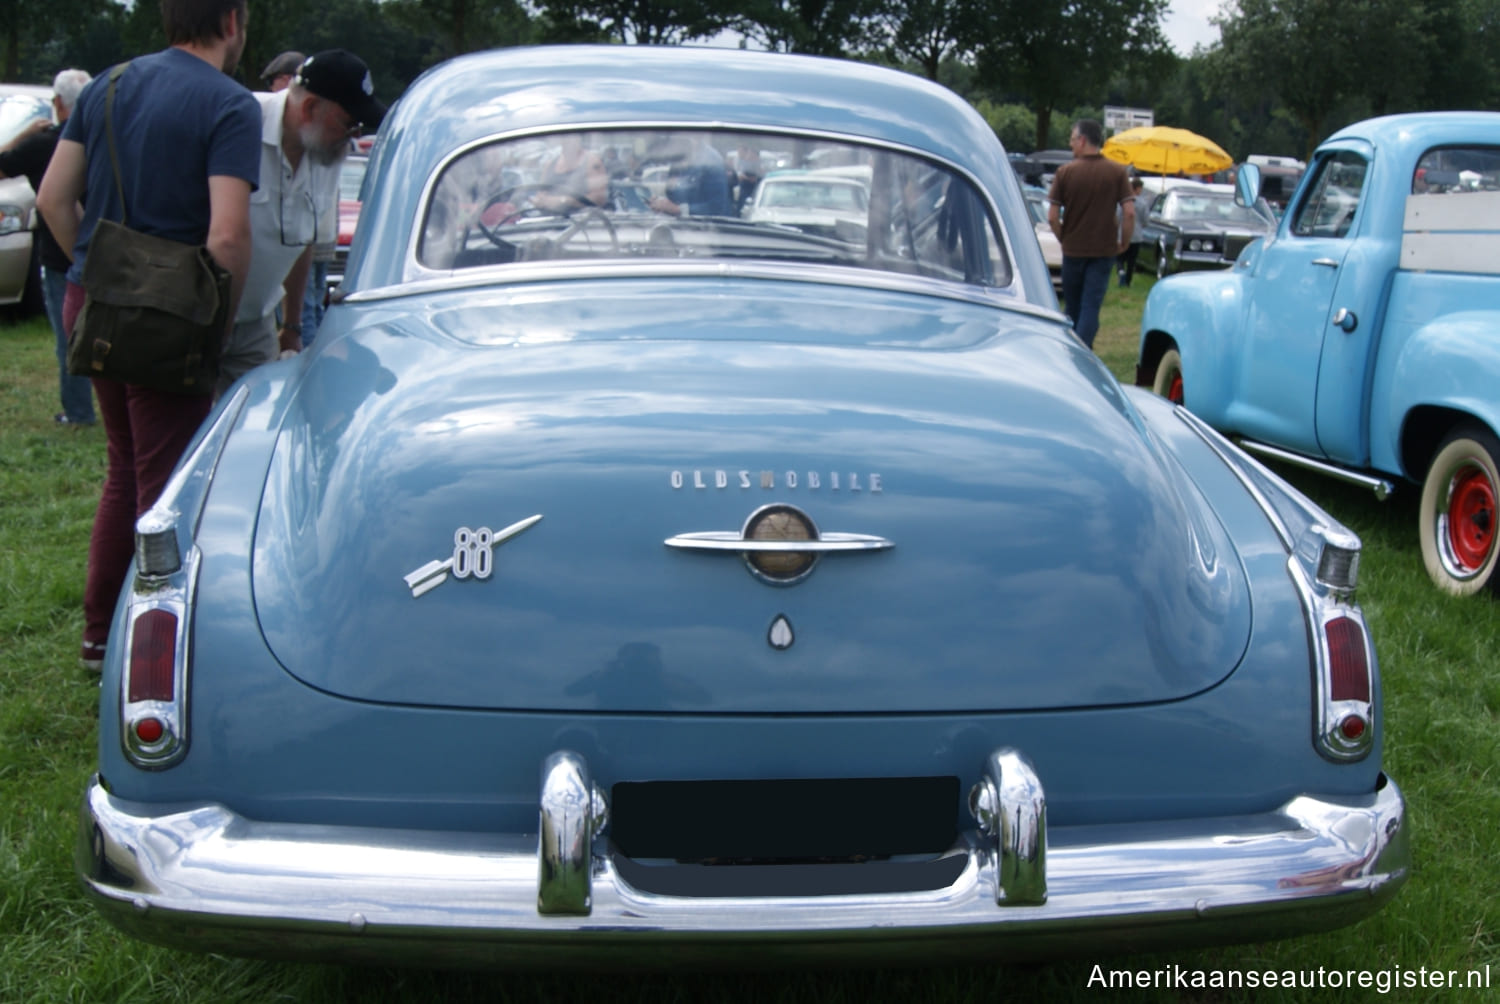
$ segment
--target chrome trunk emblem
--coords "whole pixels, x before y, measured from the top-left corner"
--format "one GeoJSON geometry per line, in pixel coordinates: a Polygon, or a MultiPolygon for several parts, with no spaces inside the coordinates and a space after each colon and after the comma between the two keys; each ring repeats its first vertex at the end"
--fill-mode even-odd
{"type": "Polygon", "coordinates": [[[878,536],[838,532],[820,533],[810,517],[795,506],[777,503],[761,507],[753,512],[740,532],[714,531],[680,534],[664,540],[665,546],[688,550],[737,553],[742,555],[750,571],[768,584],[791,585],[809,575],[822,553],[883,550],[893,547],[893,542],[878,536]]]}
{"type": "Polygon", "coordinates": [[[450,574],[457,579],[471,578],[488,579],[493,573],[493,548],[524,531],[542,519],[542,514],[537,514],[516,522],[498,531],[491,531],[487,526],[474,529],[462,525],[453,534],[454,545],[453,554],[449,558],[431,561],[403,577],[415,599],[444,583],[450,574]]]}

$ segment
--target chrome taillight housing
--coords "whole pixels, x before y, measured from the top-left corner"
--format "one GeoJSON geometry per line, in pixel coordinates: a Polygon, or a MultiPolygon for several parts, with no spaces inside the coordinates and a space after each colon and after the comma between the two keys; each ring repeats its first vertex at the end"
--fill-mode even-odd
{"type": "Polygon", "coordinates": [[[1340,762],[1363,759],[1373,749],[1375,725],[1373,652],[1364,616],[1355,601],[1361,544],[1356,536],[1341,527],[1315,524],[1302,532],[1290,562],[1293,577],[1298,583],[1308,621],[1313,654],[1315,746],[1323,757],[1340,762]]]}
{"type": "Polygon", "coordinates": [[[190,650],[189,600],[196,588],[198,551],[191,549],[187,566],[170,578],[138,575],[129,601],[120,690],[121,743],[129,761],[146,769],[161,769],[177,763],[188,751],[188,654],[190,650]]]}

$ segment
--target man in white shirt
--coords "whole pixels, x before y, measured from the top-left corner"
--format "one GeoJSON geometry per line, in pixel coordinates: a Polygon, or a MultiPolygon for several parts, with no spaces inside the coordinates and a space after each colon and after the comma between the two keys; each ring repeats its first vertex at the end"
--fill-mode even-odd
{"type": "Polygon", "coordinates": [[[386,109],[375,99],[369,70],[359,58],[340,49],[315,54],[302,63],[290,87],[277,93],[255,93],[262,112],[260,188],[251,196],[250,208],[253,254],[235,324],[222,350],[216,393],[220,395],[241,375],[283,353],[301,350],[300,318],[313,245],[336,237],[339,171],[352,139],[366,129],[377,129],[386,109]],[[283,319],[278,329],[277,306],[283,319]]]}

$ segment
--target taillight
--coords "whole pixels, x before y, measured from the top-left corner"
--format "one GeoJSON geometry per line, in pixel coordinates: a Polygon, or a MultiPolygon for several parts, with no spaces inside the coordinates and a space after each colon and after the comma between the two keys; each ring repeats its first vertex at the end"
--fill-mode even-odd
{"type": "Polygon", "coordinates": [[[1325,624],[1330,668],[1330,698],[1334,701],[1370,701],[1370,678],[1363,625],[1349,617],[1339,617],[1325,624]]]}
{"type": "Polygon", "coordinates": [[[172,701],[174,693],[175,664],[178,621],[177,615],[169,609],[148,609],[136,618],[132,636],[128,674],[128,698],[129,702],[148,701],[172,701]]]}
{"type": "MultiPolygon", "coordinates": [[[[180,570],[166,575],[148,575],[139,568],[130,592],[120,679],[120,723],[122,747],[129,761],[139,768],[158,770],[175,765],[186,755],[188,739],[187,698],[191,624],[189,598],[194,591],[200,556],[196,548],[190,548],[180,570]]],[[[168,524],[162,532],[175,534],[175,527],[168,524]]]]}

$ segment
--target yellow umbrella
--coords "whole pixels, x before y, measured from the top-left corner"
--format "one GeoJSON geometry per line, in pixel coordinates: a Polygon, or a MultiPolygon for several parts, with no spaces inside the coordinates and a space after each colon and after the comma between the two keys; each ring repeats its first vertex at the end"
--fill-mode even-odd
{"type": "Polygon", "coordinates": [[[1211,140],[1187,130],[1163,126],[1131,128],[1109,138],[1102,148],[1103,155],[1120,163],[1133,166],[1139,171],[1161,174],[1208,174],[1231,167],[1234,161],[1226,152],[1211,140]]]}

